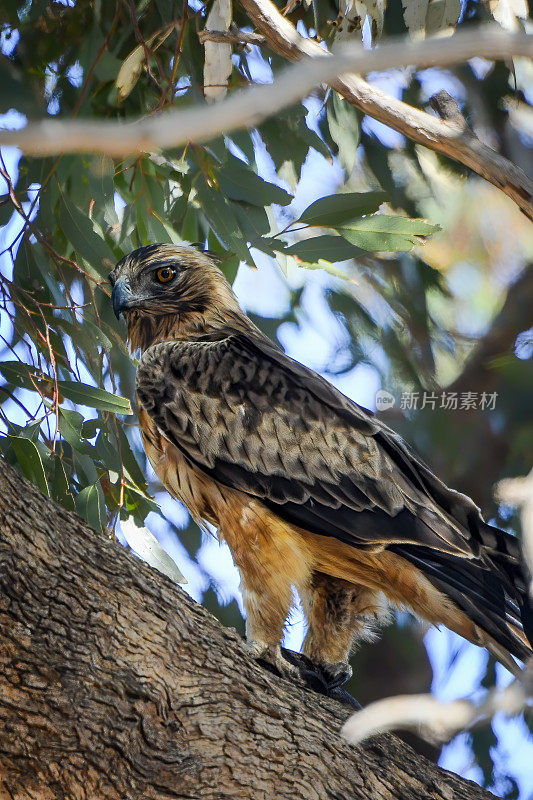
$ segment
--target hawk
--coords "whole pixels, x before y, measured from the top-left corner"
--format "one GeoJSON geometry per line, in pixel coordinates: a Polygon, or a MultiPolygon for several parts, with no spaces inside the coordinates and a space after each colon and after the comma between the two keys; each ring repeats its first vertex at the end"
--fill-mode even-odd
{"type": "Polygon", "coordinates": [[[170,493],[183,502],[199,525],[210,523],[228,545],[239,570],[246,615],[247,648],[255,657],[271,661],[283,675],[296,670],[281,654],[280,643],[296,587],[309,625],[302,652],[316,665],[328,687],[337,686],[351,674],[346,660],[356,641],[364,639],[392,605],[406,609],[434,624],[443,624],[470,641],[485,647],[512,672],[520,671],[513,657],[525,661],[532,653],[530,641],[532,627],[526,575],[517,538],[486,523],[470,498],[445,486],[401,438],[371,412],[353,402],[316,373],[289,357],[254,325],[240,307],[233,292],[211,255],[188,246],[161,244],[139,248],[121,260],[110,275],[114,313],[125,316],[130,347],[142,351],[136,379],[138,414],[145,450],[153,468],[170,493]]]}

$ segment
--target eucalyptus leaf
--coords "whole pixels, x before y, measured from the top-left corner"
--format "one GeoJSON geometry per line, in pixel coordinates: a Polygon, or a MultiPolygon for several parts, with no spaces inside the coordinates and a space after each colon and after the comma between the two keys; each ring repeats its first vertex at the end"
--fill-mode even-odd
{"type": "Polygon", "coordinates": [[[263,207],[271,204],[288,205],[294,198],[282,188],[265,180],[258,175],[249,167],[235,158],[230,158],[222,167],[218,173],[218,178],[221,190],[230,199],[263,207]]]}
{"type": "Polygon", "coordinates": [[[102,389],[88,385],[84,383],[71,381],[58,381],[59,390],[63,396],[75,403],[98,409],[102,411],[108,411],[118,414],[132,415],[131,401],[119,395],[112,394],[102,389]]]}
{"type": "Polygon", "coordinates": [[[156,538],[147,527],[138,527],[131,516],[121,522],[121,530],[123,535],[131,549],[143,560],[151,566],[177,583],[183,584],[187,582],[175,562],[162,547],[156,538]]]}
{"type": "Polygon", "coordinates": [[[439,230],[439,226],[432,225],[424,220],[397,216],[375,215],[362,219],[353,221],[336,229],[351,243],[365,250],[372,251],[410,251],[414,245],[422,242],[424,238],[439,230]]]}
{"type": "Polygon", "coordinates": [[[314,202],[305,210],[296,223],[305,223],[312,226],[326,227],[330,226],[337,227],[349,221],[367,214],[373,214],[386,199],[385,193],[378,191],[371,191],[367,192],[353,192],[331,195],[321,198],[314,202]]]}
{"type": "Polygon", "coordinates": [[[94,530],[98,531],[103,530],[105,518],[104,511],[103,494],[100,485],[93,484],[82,489],[75,499],[76,510],[80,515],[94,530]]]}
{"type": "Polygon", "coordinates": [[[59,222],[64,234],[77,253],[94,267],[100,267],[99,271],[105,271],[101,264],[104,259],[111,263],[115,262],[114,254],[105,241],[96,232],[88,214],[84,214],[74,203],[64,200],[60,205],[59,222]]]}
{"type": "Polygon", "coordinates": [[[53,459],[53,475],[50,486],[50,494],[54,499],[69,510],[75,510],[75,504],[73,495],[71,491],[63,460],[56,454],[53,459]]]}
{"type": "Polygon", "coordinates": [[[17,462],[26,478],[36,485],[44,495],[50,496],[50,493],[41,456],[37,447],[31,439],[19,436],[9,436],[17,462]]]}
{"type": "Polygon", "coordinates": [[[288,247],[284,251],[285,255],[292,256],[296,256],[302,260],[311,264],[316,264],[321,260],[327,261],[331,263],[348,260],[360,256],[364,251],[352,244],[341,236],[329,235],[326,234],[302,240],[288,247]]]}
{"type": "Polygon", "coordinates": [[[243,260],[254,266],[253,260],[249,252],[246,240],[243,235],[237,220],[227,199],[219,192],[208,184],[201,175],[197,181],[196,187],[201,204],[202,210],[210,226],[216,234],[226,245],[230,249],[243,260]]]}
{"type": "Polygon", "coordinates": [[[5,379],[14,386],[30,390],[35,390],[36,380],[42,376],[32,368],[25,364],[18,361],[7,361],[5,362],[0,362],[0,372],[5,379]]]}
{"type": "Polygon", "coordinates": [[[338,149],[338,157],[348,176],[350,176],[354,168],[360,138],[358,117],[355,108],[336,92],[332,91],[328,100],[327,109],[327,117],[329,125],[329,132],[338,149]]]}

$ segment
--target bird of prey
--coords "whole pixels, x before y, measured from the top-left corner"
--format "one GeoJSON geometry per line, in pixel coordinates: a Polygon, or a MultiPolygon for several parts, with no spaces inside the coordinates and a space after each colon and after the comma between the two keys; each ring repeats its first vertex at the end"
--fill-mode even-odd
{"type": "Polygon", "coordinates": [[[121,260],[110,275],[114,312],[125,317],[130,347],[141,352],[136,381],[139,422],[147,456],[168,492],[183,502],[199,525],[212,524],[228,545],[241,575],[249,652],[274,664],[283,675],[296,669],[281,654],[280,643],[296,587],[309,625],[302,652],[316,665],[327,686],[334,687],[350,676],[347,658],[355,642],[365,638],[391,605],[409,610],[433,624],[442,624],[474,643],[485,647],[513,673],[531,654],[532,619],[526,576],[517,538],[486,523],[470,498],[445,486],[399,436],[372,413],[353,402],[316,373],[289,357],[254,325],[240,307],[233,292],[211,255],[189,246],[161,244],[139,248],[121,260]]]}

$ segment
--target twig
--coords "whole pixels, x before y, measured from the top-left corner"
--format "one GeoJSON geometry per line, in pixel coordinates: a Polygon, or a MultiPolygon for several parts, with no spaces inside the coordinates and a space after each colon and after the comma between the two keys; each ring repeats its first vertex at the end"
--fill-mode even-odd
{"type": "Polygon", "coordinates": [[[208,41],[223,43],[243,44],[256,45],[263,45],[267,41],[263,35],[251,32],[246,32],[239,29],[234,25],[227,31],[209,30],[205,29],[198,32],[198,37],[201,43],[208,41]]]}
{"type": "Polygon", "coordinates": [[[463,699],[444,704],[430,694],[396,696],[372,703],[349,718],[343,727],[341,733],[351,744],[357,744],[373,735],[396,729],[413,729],[423,733],[425,737],[437,741],[446,741],[458,732],[484,723],[500,712],[510,715],[520,714],[533,700],[531,673],[525,672],[523,678],[514,680],[504,689],[493,689],[486,694],[483,700],[476,702],[463,699]]]}
{"type": "Polygon", "coordinates": [[[475,55],[491,58],[533,54],[533,36],[522,33],[509,33],[495,27],[459,32],[451,38],[407,43],[404,39],[388,43],[371,52],[350,43],[331,56],[315,42],[302,37],[268,0],[240,0],[266,36],[270,46],[292,59],[321,55],[286,70],[273,84],[257,86],[234,94],[214,107],[197,106],[187,111],[179,110],[126,123],[115,121],[44,120],[30,123],[22,130],[0,132],[0,145],[16,145],[29,154],[48,155],[63,152],[99,152],[120,156],[178,146],[191,141],[198,143],[235,129],[255,126],[263,119],[305,97],[318,83],[327,82],[365,112],[404,133],[411,138],[466,164],[510,195],[528,216],[533,219],[533,182],[517,167],[483,144],[471,134],[465,137],[463,127],[437,118],[390,97],[355,75],[336,77],[352,70],[369,72],[400,66],[444,66],[463,61],[475,55]]]}
{"type": "MultiPolygon", "coordinates": [[[[358,75],[349,74],[328,83],[349,102],[367,114],[430,149],[444,154],[468,167],[500,189],[516,203],[528,218],[533,220],[533,181],[518,167],[483,143],[469,129],[465,132],[463,123],[439,119],[390,96],[368,83],[358,75]]],[[[247,13],[251,22],[265,37],[271,49],[291,60],[298,60],[305,56],[323,56],[327,54],[318,43],[300,35],[292,23],[284,17],[270,0],[240,0],[242,6],[247,13]]],[[[435,51],[435,63],[443,67],[445,62],[439,58],[441,48],[454,52],[458,41],[465,32],[457,32],[453,37],[426,41],[435,51]]],[[[374,67],[373,57],[387,49],[386,45],[377,50],[367,54],[367,63],[360,67],[351,67],[352,71],[366,73],[383,67],[374,67]]],[[[395,66],[404,65],[419,44],[403,40],[404,57],[395,66]]],[[[533,53],[530,42],[522,54],[531,57],[533,53]]],[[[473,35],[481,40],[486,34],[478,29],[473,35]]],[[[463,61],[473,55],[473,49],[469,55],[463,53],[463,61]]],[[[413,59],[412,64],[420,66],[421,62],[413,59]]],[[[446,64],[453,63],[451,59],[446,64]]]]}
{"type": "Polygon", "coordinates": [[[111,26],[101,46],[100,47],[92,64],[88,71],[83,84],[77,101],[73,111],[73,117],[76,117],[79,111],[87,90],[89,86],[95,69],[100,59],[107,48],[117,26],[120,14],[120,5],[118,1],[116,3],[115,14],[111,26]]]}

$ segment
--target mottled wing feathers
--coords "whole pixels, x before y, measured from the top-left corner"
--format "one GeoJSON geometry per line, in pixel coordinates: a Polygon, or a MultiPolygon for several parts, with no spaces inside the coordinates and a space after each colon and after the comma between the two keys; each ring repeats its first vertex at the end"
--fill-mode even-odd
{"type": "Polygon", "coordinates": [[[322,379],[272,347],[271,352],[263,352],[247,337],[239,333],[217,342],[162,343],[147,350],[138,369],[137,390],[140,401],[163,433],[198,467],[222,483],[260,498],[268,505],[274,505],[281,516],[316,533],[330,535],[359,546],[376,547],[392,541],[420,542],[460,552],[467,550],[463,531],[445,523],[437,507],[432,508],[422,482],[403,473],[379,441],[384,427],[367,412],[350,402],[322,379]]]}
{"type": "Polygon", "coordinates": [[[258,498],[286,521],[317,534],[330,536],[360,548],[380,549],[386,547],[407,558],[472,616],[472,607],[481,627],[491,627],[491,635],[520,657],[525,654],[506,625],[510,620],[519,627],[517,605],[524,597],[518,546],[514,538],[484,523],[476,506],[465,496],[447,488],[398,436],[368,411],[353,403],[317,374],[289,358],[267,339],[230,331],[220,339],[190,342],[168,342],[152,346],[143,355],[137,374],[137,397],[165,437],[178,447],[190,463],[220,483],[258,498]],[[488,614],[487,626],[481,623],[488,614]]]}

